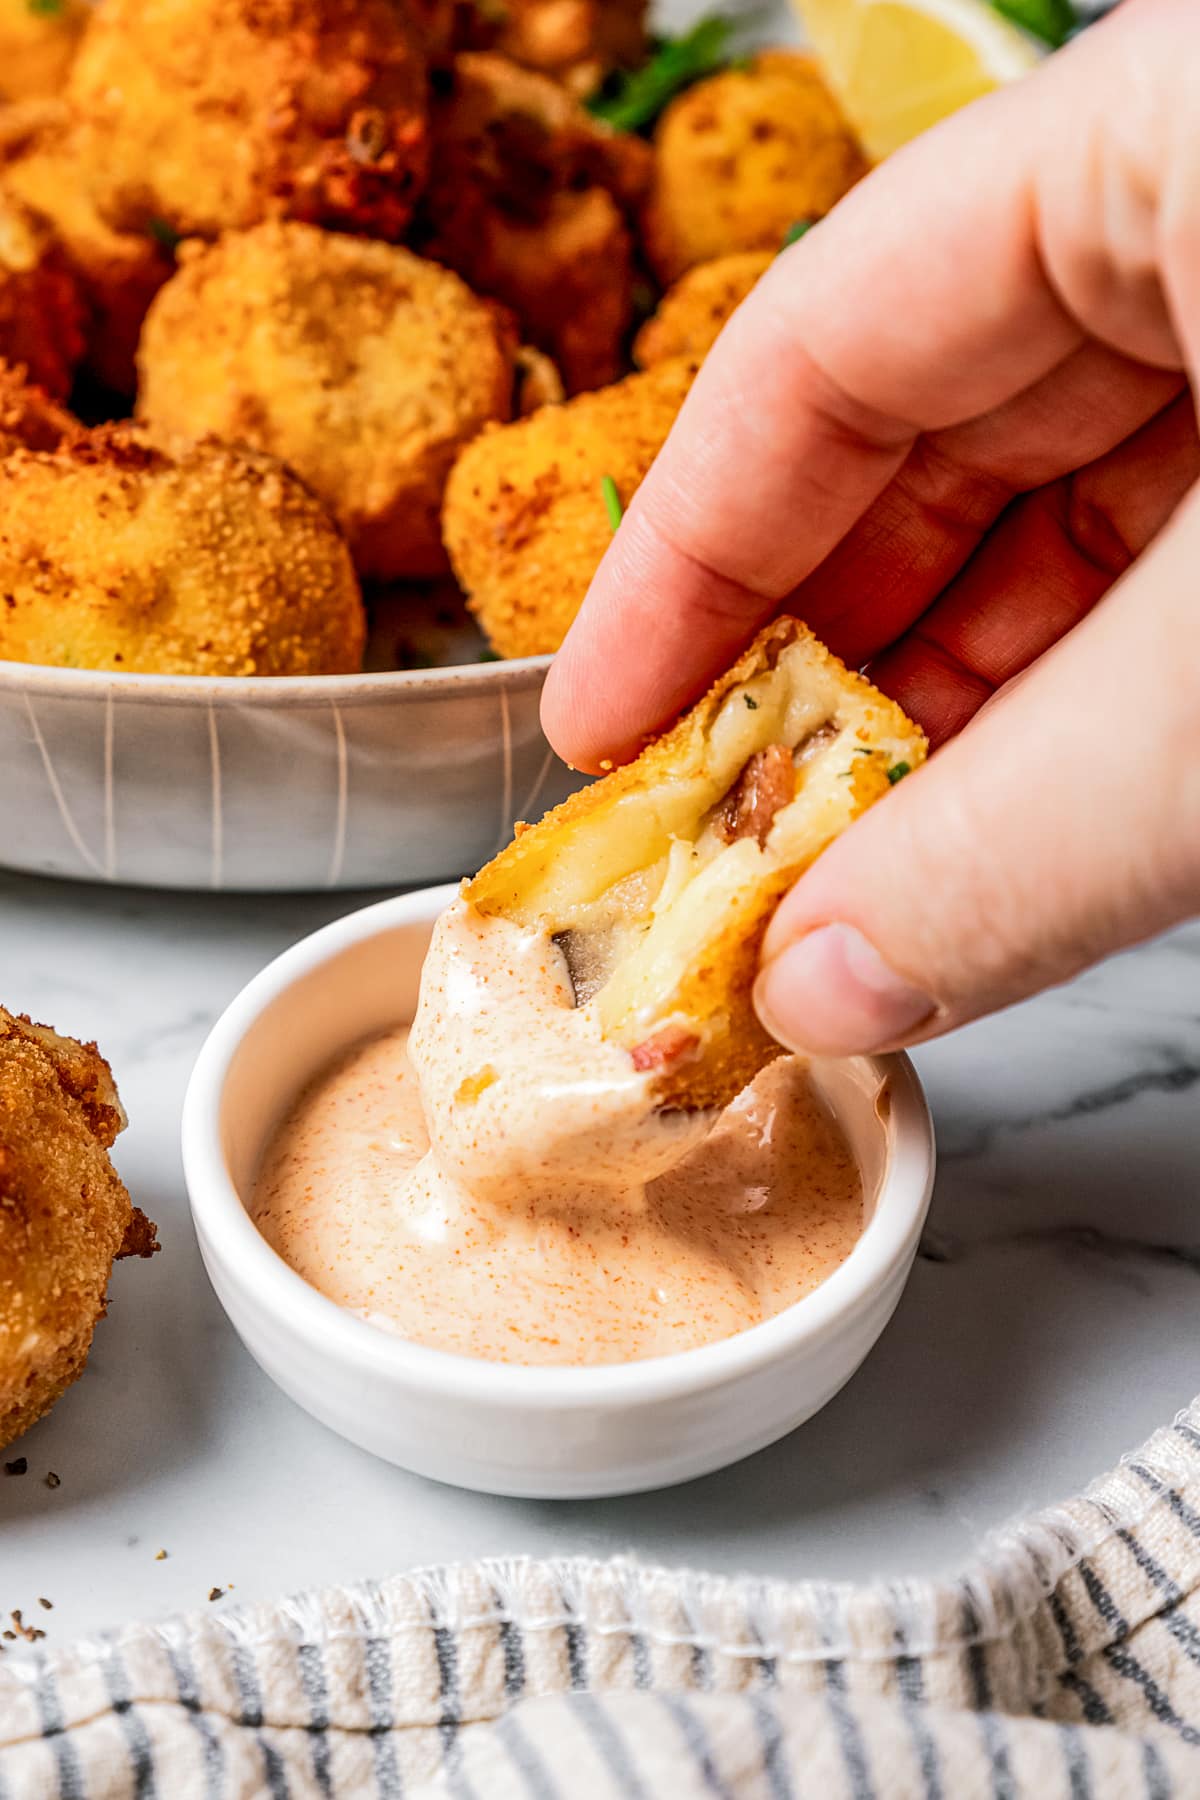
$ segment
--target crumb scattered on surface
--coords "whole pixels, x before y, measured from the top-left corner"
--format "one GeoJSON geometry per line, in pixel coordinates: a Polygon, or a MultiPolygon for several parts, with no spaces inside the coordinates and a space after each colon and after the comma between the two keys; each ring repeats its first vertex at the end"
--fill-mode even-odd
{"type": "Polygon", "coordinates": [[[216,1601],[223,1597],[224,1591],[221,1587],[215,1586],[209,1590],[208,1598],[210,1602],[216,1601]]]}
{"type": "Polygon", "coordinates": [[[164,1549],[160,1548],[155,1554],[155,1560],[159,1561],[168,1560],[168,1552],[164,1549]]]}
{"type": "Polygon", "coordinates": [[[22,1476],[27,1472],[28,1466],[27,1458],[23,1456],[10,1461],[6,1461],[4,1465],[5,1475],[9,1477],[22,1476]]]}
{"type": "Polygon", "coordinates": [[[45,1480],[46,1487],[52,1490],[58,1488],[61,1484],[61,1478],[57,1473],[51,1470],[46,1473],[45,1480]]]}

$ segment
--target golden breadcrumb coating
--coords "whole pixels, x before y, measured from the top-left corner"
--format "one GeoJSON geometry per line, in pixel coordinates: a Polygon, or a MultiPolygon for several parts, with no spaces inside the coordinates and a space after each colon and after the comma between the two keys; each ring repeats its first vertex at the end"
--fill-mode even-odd
{"type": "Polygon", "coordinates": [[[757,55],[746,69],[730,69],[697,83],[668,106],[655,130],[655,181],[643,215],[643,240],[648,259],[663,284],[671,283],[693,265],[744,249],[778,250],[791,224],[823,217],[868,169],[863,153],[811,56],[788,50],[768,50],[757,55]]]}
{"type": "Polygon", "coordinates": [[[171,459],[130,429],[109,427],[82,434],[52,455],[16,450],[0,463],[0,658],[58,666],[188,675],[295,675],[349,673],[360,667],[366,618],[347,547],[322,506],[290,472],[256,452],[202,443],[171,459]]]}
{"type": "Polygon", "coordinates": [[[135,351],[149,303],[174,269],[174,252],[147,229],[118,233],[104,221],[89,190],[88,177],[77,136],[55,131],[41,133],[2,171],[2,187],[42,219],[73,272],[84,304],[85,363],[98,380],[119,395],[132,396],[135,384],[135,351]]]}
{"type": "Polygon", "coordinates": [[[27,368],[31,380],[57,398],[66,398],[84,349],[83,304],[75,277],[45,225],[13,196],[0,193],[0,359],[27,368]]]}
{"type": "Polygon", "coordinates": [[[643,369],[680,356],[701,360],[708,353],[727,321],[775,259],[776,251],[743,251],[693,266],[663,297],[655,313],[639,330],[633,345],[634,362],[643,369]]]}
{"type": "Polygon", "coordinates": [[[57,0],[54,4],[38,5],[32,0],[0,0],[0,103],[18,102],[56,96],[61,90],[93,9],[85,0],[57,0]]]}
{"type": "Polygon", "coordinates": [[[285,461],[324,500],[343,530],[362,575],[382,579],[435,575],[447,567],[439,529],[442,493],[454,456],[490,421],[510,418],[517,336],[506,313],[474,295],[454,273],[403,248],[330,233],[294,222],[270,222],[244,233],[228,234],[211,247],[194,242],[181,247],[179,269],[150,309],[139,354],[138,414],[157,435],[241,441],[285,461]]]}
{"type": "Polygon", "coordinates": [[[510,425],[488,429],[461,453],[447,485],[442,527],[453,568],[471,607],[496,650],[505,657],[550,653],[558,648],[580,606],[612,534],[601,487],[603,476],[611,476],[626,506],[663,444],[695,373],[695,364],[676,360],[558,406],[548,406],[510,425]]]}
{"type": "Polygon", "coordinates": [[[423,35],[401,0],[103,0],[72,69],[67,94],[85,140],[93,193],[102,215],[115,229],[141,232],[158,225],[180,234],[209,236],[255,223],[274,212],[395,240],[404,232],[426,171],[426,83],[423,35]]]}
{"type": "Polygon", "coordinates": [[[631,762],[570,798],[512,841],[463,891],[477,910],[553,936],[565,954],[579,1003],[596,1007],[605,1038],[629,1049],[635,1068],[654,1072],[654,1095],[662,1107],[697,1111],[726,1105],[781,1048],[760,1026],[751,998],[763,934],[782,894],[842,830],[925,758],[925,737],[891,701],[846,668],[799,622],[784,617],[765,628],[743,656],[682,719],[631,762]]]}
{"type": "Polygon", "coordinates": [[[133,1205],[107,1154],[126,1120],[108,1066],[93,1044],[84,1045],[0,1008],[0,1446],[5,1446],[42,1416],[84,1368],[96,1322],[104,1315],[106,1290],[114,1258],[126,1254],[149,1256],[158,1248],[153,1226],[133,1205]]]}
{"type": "Polygon", "coordinates": [[[639,67],[647,52],[646,22],[647,0],[502,0],[502,4],[488,4],[476,4],[470,30],[470,46],[493,49],[517,63],[556,78],[571,94],[590,95],[613,69],[639,67]]]}
{"type": "Polygon", "coordinates": [[[528,339],[548,353],[560,369],[569,393],[595,388],[614,380],[624,367],[624,345],[632,322],[633,238],[625,214],[638,206],[650,180],[650,150],[642,141],[598,124],[553,81],[492,54],[459,55],[438,86],[431,116],[432,168],[418,223],[418,241],[426,254],[457,270],[471,287],[512,307],[528,339]]]}
{"type": "Polygon", "coordinates": [[[39,388],[29,383],[25,371],[0,362],[0,456],[21,447],[38,451],[53,451],[82,431],[81,422],[39,388]]]}

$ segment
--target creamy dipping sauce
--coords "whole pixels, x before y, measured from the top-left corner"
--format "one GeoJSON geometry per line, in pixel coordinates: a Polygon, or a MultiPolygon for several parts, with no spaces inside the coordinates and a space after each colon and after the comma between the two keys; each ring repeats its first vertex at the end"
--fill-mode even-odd
{"type": "Polygon", "coordinates": [[[850,1148],[800,1060],[779,1058],[717,1119],[654,1113],[647,1078],[633,1071],[628,1054],[602,1042],[588,1007],[575,1007],[564,963],[554,945],[497,921],[483,921],[460,901],[436,927],[413,1031],[397,1029],[357,1046],[309,1085],[278,1129],[260,1167],[250,1212],[268,1244],[316,1289],[365,1320],[414,1342],[487,1359],[528,1364],[614,1363],[680,1351],[733,1335],[784,1309],[817,1286],[850,1252],[863,1228],[863,1184],[850,1148]]]}

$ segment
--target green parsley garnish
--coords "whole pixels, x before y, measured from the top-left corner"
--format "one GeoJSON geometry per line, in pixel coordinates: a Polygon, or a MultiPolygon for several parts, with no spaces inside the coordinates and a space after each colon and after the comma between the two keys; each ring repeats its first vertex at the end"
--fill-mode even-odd
{"type": "Polygon", "coordinates": [[[808,233],[817,222],[812,219],[802,219],[793,222],[786,232],[780,245],[780,252],[786,249],[808,233]]]}
{"type": "Polygon", "coordinates": [[[748,694],[744,694],[743,698],[746,706],[750,710],[758,710],[758,702],[748,694]]]}
{"type": "Polygon", "coordinates": [[[58,16],[64,11],[64,0],[27,0],[27,9],[35,17],[50,19],[58,16]]]}
{"type": "Polygon", "coordinates": [[[911,772],[911,765],[906,761],[900,761],[889,768],[887,772],[887,778],[890,784],[894,785],[911,772]]]}
{"type": "Polygon", "coordinates": [[[681,36],[656,40],[651,58],[637,70],[620,72],[585,102],[592,115],[619,130],[635,133],[652,125],[671,99],[701,79],[720,70],[730,62],[734,22],[719,15],[709,15],[681,36]]]}
{"type": "Polygon", "coordinates": [[[993,9],[1014,24],[1054,48],[1060,48],[1076,28],[1079,22],[1070,0],[990,0],[993,9]]]}
{"type": "Polygon", "coordinates": [[[489,647],[485,647],[479,654],[477,659],[479,663],[495,663],[504,660],[498,653],[489,647]]]}
{"type": "Polygon", "coordinates": [[[182,240],[182,236],[164,219],[153,217],[147,221],[146,228],[149,236],[168,254],[174,254],[182,240]]]}
{"type": "Polygon", "coordinates": [[[601,477],[600,487],[605,508],[611,529],[615,533],[621,524],[623,516],[623,508],[616,482],[611,475],[606,474],[601,477]]]}

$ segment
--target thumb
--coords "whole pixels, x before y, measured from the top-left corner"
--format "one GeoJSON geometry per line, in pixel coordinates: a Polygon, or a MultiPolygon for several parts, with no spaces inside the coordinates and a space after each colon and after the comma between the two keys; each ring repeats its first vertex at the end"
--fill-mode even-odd
{"type": "Polygon", "coordinates": [[[1110,952],[1137,941],[1200,910],[1200,666],[1189,651],[1195,635],[1195,570],[1200,562],[1200,496],[1194,491],[1171,524],[1086,621],[986,708],[967,729],[838,840],[784,898],[768,932],[754,1000],[766,1028],[789,1047],[832,1056],[918,1042],[1063,980],[1110,952]]]}

